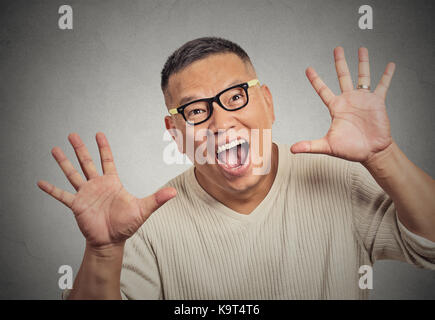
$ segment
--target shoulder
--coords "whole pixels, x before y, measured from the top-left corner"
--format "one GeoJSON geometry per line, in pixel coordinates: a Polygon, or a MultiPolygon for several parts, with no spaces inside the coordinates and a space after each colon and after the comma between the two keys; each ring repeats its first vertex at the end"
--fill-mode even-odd
{"type": "Polygon", "coordinates": [[[289,174],[290,178],[307,182],[321,183],[323,181],[336,181],[342,183],[348,183],[350,172],[354,166],[359,165],[340,158],[322,154],[315,154],[305,153],[293,154],[290,150],[290,146],[286,144],[279,144],[280,152],[283,151],[285,157],[285,161],[290,170],[289,174]]]}

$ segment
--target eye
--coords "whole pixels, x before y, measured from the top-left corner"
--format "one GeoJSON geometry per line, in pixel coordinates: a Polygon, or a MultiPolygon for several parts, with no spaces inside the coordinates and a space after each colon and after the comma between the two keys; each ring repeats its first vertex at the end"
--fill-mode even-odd
{"type": "Polygon", "coordinates": [[[241,95],[239,94],[235,95],[232,97],[232,99],[233,101],[238,100],[241,98],[241,95]]]}
{"type": "Polygon", "coordinates": [[[204,110],[200,109],[196,109],[189,111],[189,115],[197,115],[203,112],[205,112],[204,110]]]}

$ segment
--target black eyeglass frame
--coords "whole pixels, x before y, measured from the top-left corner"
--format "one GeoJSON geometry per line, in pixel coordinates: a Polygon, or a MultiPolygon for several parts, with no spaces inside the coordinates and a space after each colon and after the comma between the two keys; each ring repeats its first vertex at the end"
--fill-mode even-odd
{"type": "Polygon", "coordinates": [[[248,89],[253,86],[259,83],[258,79],[253,79],[253,80],[243,83],[232,86],[220,92],[216,96],[209,98],[204,98],[192,101],[185,104],[176,108],[169,110],[169,113],[173,115],[178,113],[182,114],[183,117],[186,122],[191,125],[198,125],[203,123],[210,119],[213,113],[213,103],[215,102],[222,108],[227,111],[236,111],[241,109],[245,107],[249,102],[249,98],[248,89]],[[228,91],[240,87],[244,89],[246,96],[246,103],[243,105],[234,109],[228,109],[221,103],[220,98],[221,95],[228,91]],[[201,102],[203,101],[207,102],[210,111],[208,117],[200,122],[194,123],[188,121],[184,113],[184,109],[194,103],[201,102]]]}

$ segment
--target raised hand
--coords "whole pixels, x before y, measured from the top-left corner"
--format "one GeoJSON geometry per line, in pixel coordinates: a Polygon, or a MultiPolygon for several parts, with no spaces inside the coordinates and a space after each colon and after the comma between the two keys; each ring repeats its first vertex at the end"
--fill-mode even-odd
{"type": "Polygon", "coordinates": [[[332,120],[331,127],[325,136],[321,139],[309,141],[301,141],[291,146],[292,153],[322,153],[352,161],[364,162],[370,160],[373,156],[389,147],[393,142],[390,132],[390,123],[386,112],[385,101],[387,91],[395,69],[394,63],[388,64],[382,77],[374,92],[370,92],[370,76],[368,52],[366,48],[360,48],[358,52],[359,57],[358,80],[359,89],[354,88],[348,67],[345,58],[343,48],[338,47],[334,49],[335,66],[342,94],[337,96],[324,84],[313,68],[307,68],[306,74],[313,87],[329,110],[332,120]]]}
{"type": "Polygon", "coordinates": [[[52,154],[66,176],[78,193],[73,194],[63,190],[45,181],[40,180],[37,184],[44,191],[70,208],[73,212],[79,227],[86,239],[88,245],[94,248],[103,248],[107,246],[121,243],[134,234],[138,229],[154,211],[167,201],[176,195],[176,190],[172,188],[163,188],[152,195],[141,199],[137,198],[126,191],[119,178],[115,167],[111,150],[104,133],[97,133],[96,138],[100,155],[103,175],[99,175],[86,147],[77,134],[70,134],[68,138],[75,151],[83,172],[87,179],[86,181],[73,166],[59,147],[52,148],[52,154]]]}

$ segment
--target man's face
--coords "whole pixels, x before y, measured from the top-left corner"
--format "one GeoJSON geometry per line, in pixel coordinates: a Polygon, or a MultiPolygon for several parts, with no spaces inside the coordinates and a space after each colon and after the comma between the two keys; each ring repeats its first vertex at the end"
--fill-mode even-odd
{"type": "MultiPolygon", "coordinates": [[[[252,160],[255,153],[264,159],[263,161],[270,162],[271,150],[267,150],[263,155],[263,145],[271,147],[271,137],[267,136],[263,140],[263,132],[270,132],[274,119],[273,104],[271,94],[266,85],[258,85],[248,88],[249,102],[244,108],[234,111],[227,111],[221,108],[217,103],[213,103],[213,112],[211,118],[205,122],[194,126],[187,124],[181,114],[165,117],[166,129],[177,129],[182,135],[182,139],[173,135],[181,152],[186,153],[186,143],[190,142],[193,146],[195,154],[205,155],[208,160],[205,164],[191,154],[187,153],[191,161],[195,164],[197,177],[206,187],[219,188],[221,192],[244,192],[257,185],[264,176],[256,173],[264,164],[252,160]],[[224,153],[217,153],[220,147],[229,148],[228,143],[236,139],[249,142],[226,150],[224,153]],[[213,144],[212,152],[208,152],[203,146],[213,144]],[[251,139],[254,131],[258,131],[259,139],[251,139]]],[[[237,55],[230,53],[216,54],[195,62],[179,72],[170,76],[165,101],[169,109],[174,108],[191,101],[199,99],[212,97],[228,87],[258,78],[252,66],[242,61],[237,55]],[[186,97],[190,97],[189,101],[185,101],[186,97]]]]}

